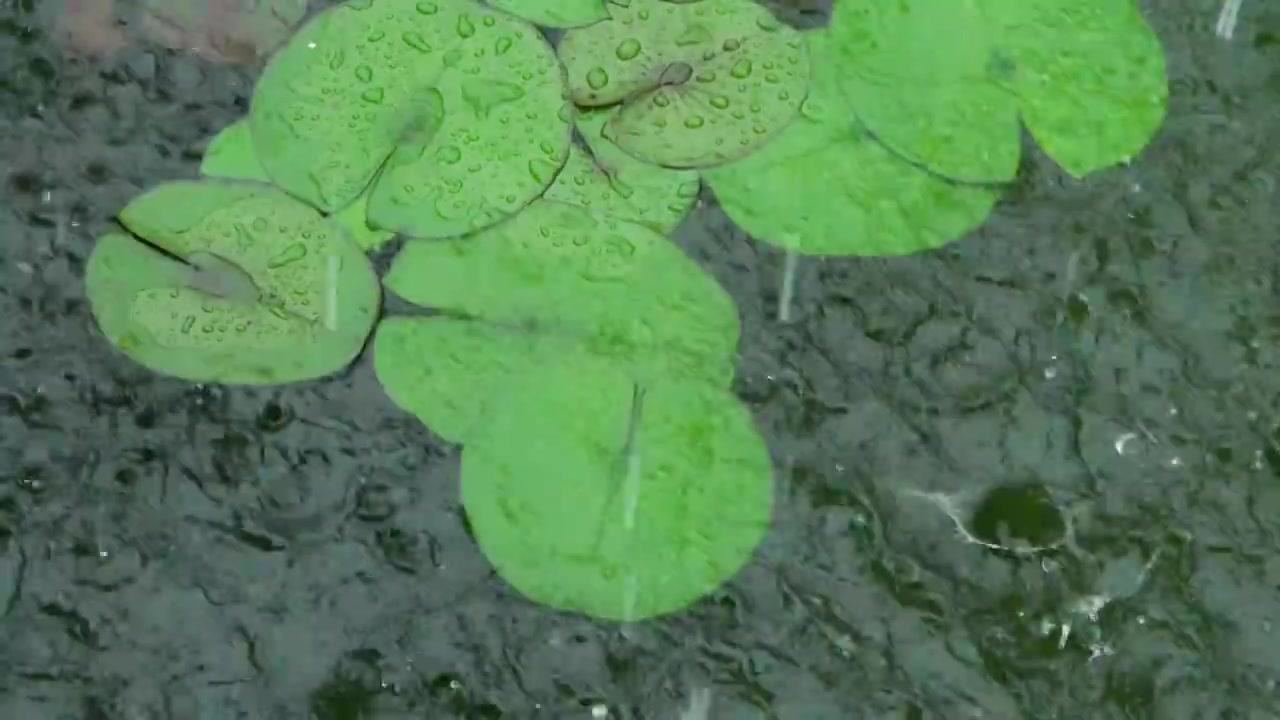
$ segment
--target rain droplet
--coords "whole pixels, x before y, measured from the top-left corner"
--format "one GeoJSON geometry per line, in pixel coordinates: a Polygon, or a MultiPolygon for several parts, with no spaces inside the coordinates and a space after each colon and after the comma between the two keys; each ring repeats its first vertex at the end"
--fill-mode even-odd
{"type": "Polygon", "coordinates": [[[764,125],[760,123],[754,124],[752,129],[754,133],[758,135],[762,135],[766,133],[767,129],[764,125]]]}
{"type": "Polygon", "coordinates": [[[267,231],[268,225],[268,221],[264,218],[259,217],[254,219],[251,224],[252,229],[259,232],[267,231]]]}
{"type": "Polygon", "coordinates": [[[696,77],[697,82],[706,83],[712,82],[716,79],[716,75],[714,71],[710,69],[703,69],[696,77]]]}
{"type": "Polygon", "coordinates": [[[739,40],[732,38],[724,40],[722,47],[725,52],[733,52],[739,49],[741,45],[739,40]]]}
{"type": "Polygon", "coordinates": [[[484,26],[489,27],[493,27],[495,23],[494,17],[490,16],[486,16],[483,20],[484,26]]]}
{"type": "Polygon", "coordinates": [[[267,266],[272,269],[281,267],[288,264],[302,260],[308,253],[306,246],[301,243],[292,243],[275,256],[268,260],[267,266]]]}
{"type": "Polygon", "coordinates": [[[495,43],[495,55],[503,55],[511,49],[512,45],[512,40],[505,36],[498,39],[495,43]]]}
{"type": "Polygon", "coordinates": [[[433,49],[423,36],[417,32],[405,32],[402,36],[403,42],[410,47],[423,53],[430,53],[433,49]]]}
{"type": "Polygon", "coordinates": [[[598,90],[607,85],[609,81],[608,73],[601,67],[597,66],[588,71],[586,78],[588,86],[593,89],[598,90]]]}
{"type": "Polygon", "coordinates": [[[767,82],[772,83],[778,83],[780,79],[776,73],[770,72],[771,73],[766,73],[765,78],[767,82]]]}
{"type": "Polygon", "coordinates": [[[331,54],[328,65],[330,69],[335,71],[341,68],[345,60],[345,55],[343,51],[337,50],[331,54]]]}
{"type": "Polygon", "coordinates": [[[355,74],[358,80],[366,83],[371,81],[374,72],[370,66],[361,64],[355,69],[355,74]]]}
{"type": "Polygon", "coordinates": [[[726,96],[714,96],[710,101],[710,103],[714,108],[722,110],[728,108],[730,102],[726,96]]]}
{"type": "Polygon", "coordinates": [[[380,104],[384,98],[384,91],[381,87],[366,89],[361,95],[361,99],[370,103],[380,104]]]}
{"type": "Polygon", "coordinates": [[[692,115],[684,121],[685,128],[694,129],[701,128],[706,123],[701,115],[692,115]]]}
{"type": "Polygon", "coordinates": [[[189,334],[196,320],[195,315],[188,315],[184,320],[180,330],[184,334],[189,334]]]}
{"type": "Polygon", "coordinates": [[[457,34],[464,39],[472,37],[475,33],[476,29],[468,15],[463,14],[459,16],[457,24],[457,34]]]}
{"type": "Polygon", "coordinates": [[[417,3],[416,8],[419,13],[425,15],[433,15],[437,13],[438,7],[436,3],[424,0],[417,3]]]}
{"type": "Polygon", "coordinates": [[[453,145],[446,145],[439,148],[437,152],[438,159],[443,163],[452,165],[460,161],[462,154],[460,149],[453,145]]]}
{"type": "Polygon", "coordinates": [[[653,103],[656,107],[665,108],[670,105],[670,100],[668,96],[664,94],[654,96],[653,103]]]}
{"type": "Polygon", "coordinates": [[[711,34],[705,25],[691,25],[678,37],[674,41],[677,46],[686,47],[699,44],[711,40],[711,34]]]}
{"type": "Polygon", "coordinates": [[[641,47],[640,42],[634,39],[626,39],[619,44],[616,49],[616,55],[619,60],[627,61],[635,58],[640,53],[641,47]]]}
{"type": "Polygon", "coordinates": [[[752,71],[752,64],[750,60],[744,58],[735,63],[731,69],[730,72],[732,76],[738,79],[743,79],[749,77],[752,71]]]}

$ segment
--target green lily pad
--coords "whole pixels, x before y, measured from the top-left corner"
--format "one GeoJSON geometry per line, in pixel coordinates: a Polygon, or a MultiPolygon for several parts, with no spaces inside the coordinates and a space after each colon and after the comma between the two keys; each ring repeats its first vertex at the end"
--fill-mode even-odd
{"type": "Polygon", "coordinates": [[[708,167],[739,158],[757,149],[793,120],[806,94],[809,77],[809,59],[799,32],[779,22],[764,6],[740,0],[704,0],[677,4],[661,0],[632,0],[627,6],[611,5],[612,19],[566,33],[557,50],[566,67],[573,99],[582,106],[621,105],[603,127],[604,136],[635,157],[658,165],[686,168],[708,167]]]}
{"type": "Polygon", "coordinates": [[[461,487],[464,506],[479,547],[505,580],[528,597],[545,605],[614,621],[635,622],[683,609],[724,583],[745,565],[769,528],[772,500],[772,470],[769,455],[749,413],[724,389],[702,383],[658,382],[644,389],[640,405],[631,378],[607,363],[578,355],[533,368],[509,381],[500,412],[494,413],[463,450],[461,487]]]}
{"type": "MultiPolygon", "coordinates": [[[[411,303],[467,315],[514,328],[556,336],[575,343],[589,353],[623,365],[640,381],[653,377],[689,378],[722,386],[730,381],[740,328],[736,307],[720,285],[665,237],[642,226],[592,214],[570,205],[540,199],[503,223],[469,237],[445,242],[409,242],[397,256],[384,280],[386,287],[411,303]]],[[[420,356],[420,362],[431,362],[430,356],[420,356]]]]}
{"type": "Polygon", "coordinates": [[[494,394],[512,374],[545,361],[551,361],[571,350],[571,345],[539,334],[525,332],[481,321],[443,317],[388,317],[380,323],[373,342],[373,360],[375,373],[388,396],[397,406],[414,415],[441,438],[449,442],[464,443],[475,429],[500,408],[502,399],[494,394]]]}
{"type": "Polygon", "coordinates": [[[543,198],[580,206],[592,212],[638,223],[664,234],[675,228],[688,214],[696,202],[700,185],[697,171],[670,169],[638,160],[623,151],[602,135],[602,130],[611,113],[607,110],[595,110],[578,114],[577,125],[587,144],[586,148],[574,145],[562,171],[543,198]]]}
{"type": "Polygon", "coordinates": [[[603,0],[487,0],[487,4],[540,26],[556,28],[568,28],[585,26],[608,18],[609,13],[603,0]]]}
{"type": "Polygon", "coordinates": [[[1005,181],[1015,176],[1020,155],[1019,112],[1035,137],[1051,156],[1077,177],[1132,157],[1148,142],[1163,119],[1167,97],[1163,55],[1159,42],[1131,0],[996,0],[979,4],[939,0],[918,0],[907,5],[853,0],[836,4],[828,31],[839,40],[835,48],[843,92],[859,117],[889,148],[948,177],[973,181],[1005,181]]]}
{"type": "Polygon", "coordinates": [[[249,125],[246,120],[242,119],[230,124],[217,133],[208,143],[199,170],[202,176],[270,182],[270,178],[258,160],[254,147],[249,125]]]}
{"type": "Polygon", "coordinates": [[[805,255],[900,255],[935,248],[961,236],[983,222],[999,197],[995,189],[954,183],[925,172],[894,155],[858,126],[837,88],[842,67],[830,59],[841,39],[825,29],[805,33],[813,60],[813,83],[799,118],[761,151],[736,162],[704,171],[703,175],[726,214],[748,233],[764,241],[805,255]]]}
{"type": "Polygon", "coordinates": [[[102,332],[117,348],[147,368],[192,381],[237,384],[285,383],[318,377],[344,368],[362,348],[379,311],[380,292],[369,261],[336,224],[276,188],[258,183],[214,180],[167,182],[138,197],[119,213],[121,222],[142,240],[120,232],[100,237],[86,269],[86,287],[92,310],[102,332]]]}
{"type": "Polygon", "coordinates": [[[540,195],[552,182],[568,155],[574,111],[568,100],[563,71],[550,47],[535,26],[469,0],[421,0],[415,3],[380,0],[351,0],[316,15],[271,59],[256,87],[249,116],[259,160],[275,182],[292,194],[329,213],[342,209],[372,186],[367,217],[373,225],[410,236],[436,238],[458,236],[495,223],[540,195]]]}
{"type": "MultiPolygon", "coordinates": [[[[248,121],[241,119],[227,126],[212,139],[206,149],[200,168],[200,172],[203,176],[271,182],[257,158],[248,121]]],[[[355,242],[366,251],[376,249],[394,237],[394,233],[371,226],[367,219],[369,194],[367,190],[345,208],[334,215],[335,220],[344,227],[355,242]]]]}

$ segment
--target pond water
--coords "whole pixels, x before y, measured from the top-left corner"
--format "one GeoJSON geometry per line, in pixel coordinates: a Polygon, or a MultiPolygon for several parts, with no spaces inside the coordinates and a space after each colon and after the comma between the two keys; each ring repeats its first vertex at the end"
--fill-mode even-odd
{"type": "MultiPolygon", "coordinates": [[[[151,370],[111,345],[96,319],[84,278],[95,243],[132,199],[166,181],[196,178],[210,138],[248,112],[255,84],[273,50],[317,3],[0,0],[0,431],[0,717],[27,720],[554,718],[851,720],[1280,718],[1280,251],[1280,5],[1255,0],[1145,0],[1137,4],[1164,48],[1168,114],[1134,159],[1075,179],[1025,135],[1019,168],[987,219],[940,248],[890,257],[789,255],[735,226],[708,187],[669,237],[726,292],[741,321],[729,391],[749,415],[773,466],[769,525],[740,567],[683,607],[626,623],[539,602],[483,552],[459,491],[464,447],[388,399],[366,346],[350,365],[300,382],[251,385],[196,382],[151,370]]],[[[661,407],[662,395],[627,389],[630,410],[573,418],[576,425],[622,423],[628,459],[647,434],[638,409],[661,407]]],[[[567,483],[534,489],[596,535],[600,505],[567,483]]],[[[774,8],[798,27],[823,25],[830,6],[794,1],[774,8]]],[[[373,268],[384,277],[403,239],[371,251],[373,268]]],[[[714,516],[731,525],[746,497],[718,497],[714,516]]],[[[690,544],[715,531],[715,521],[682,528],[690,544]]],[[[663,501],[679,516],[687,493],[666,486],[663,501]]],[[[406,302],[387,296],[382,311],[412,313],[406,302]]],[[[680,546],[648,564],[684,562],[680,546]]],[[[554,476],[554,456],[527,463],[554,476]]]]}

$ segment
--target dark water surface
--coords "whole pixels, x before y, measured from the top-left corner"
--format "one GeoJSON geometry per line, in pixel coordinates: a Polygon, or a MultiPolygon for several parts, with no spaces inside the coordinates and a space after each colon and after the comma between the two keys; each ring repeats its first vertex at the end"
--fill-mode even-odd
{"type": "Polygon", "coordinates": [[[709,202],[681,227],[676,239],[733,294],[744,322],[736,392],[751,408],[777,462],[775,526],[753,562],[721,590],[683,613],[623,628],[535,607],[498,579],[467,534],[458,502],[458,452],[389,403],[365,359],[333,379],[265,390],[193,385],[155,375],[117,354],[95,329],[81,281],[94,236],[128,199],[162,180],[195,176],[205,139],[246,111],[255,69],[139,44],[102,63],[69,59],[46,31],[55,7],[40,0],[0,0],[0,552],[0,718],[22,720],[521,718],[678,718],[693,697],[710,691],[712,719],[1280,719],[1280,3],[1244,0],[1233,40],[1215,35],[1218,0],[1154,0],[1143,4],[1166,49],[1172,96],[1166,125],[1136,162],[1076,182],[1033,152],[1015,189],[979,230],[939,251],[901,259],[801,260],[791,325],[775,322],[780,254],[744,236],[709,202]]]}

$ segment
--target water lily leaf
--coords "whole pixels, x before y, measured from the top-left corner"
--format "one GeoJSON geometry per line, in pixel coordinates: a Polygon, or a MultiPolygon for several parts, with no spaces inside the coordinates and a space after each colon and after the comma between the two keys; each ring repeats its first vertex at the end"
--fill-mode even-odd
{"type": "Polygon", "coordinates": [[[1033,134],[1065,169],[1078,175],[1128,159],[1147,143],[1163,119],[1167,95],[1163,57],[1158,41],[1131,0],[999,0],[984,3],[920,0],[905,5],[852,0],[836,4],[828,30],[838,39],[835,63],[841,68],[841,87],[860,119],[889,147],[947,177],[973,181],[1006,181],[1016,174],[1020,151],[1018,116],[1022,112],[1033,134]]]}
{"type": "MultiPolygon", "coordinates": [[[[271,182],[257,158],[248,121],[241,119],[227,126],[212,139],[206,149],[200,168],[200,173],[205,176],[271,182]]],[[[376,249],[394,237],[394,233],[374,227],[367,222],[369,193],[367,189],[353,202],[333,216],[359,246],[366,251],[376,249]]]]}
{"type": "Polygon", "coordinates": [[[556,28],[568,28],[585,26],[608,18],[609,13],[603,0],[487,0],[487,4],[540,26],[556,28]]]}
{"type": "Polygon", "coordinates": [[[270,178],[262,167],[255,152],[248,122],[242,119],[230,124],[217,133],[208,143],[199,170],[200,174],[204,176],[270,182],[270,178]]]}
{"type": "Polygon", "coordinates": [[[794,118],[808,90],[809,62],[805,47],[797,31],[779,22],[764,6],[739,0],[702,0],[686,3],[673,3],[660,0],[632,0],[627,6],[611,5],[612,19],[566,33],[557,50],[567,69],[573,100],[583,106],[621,105],[603,128],[604,135],[637,158],[659,165],[686,168],[707,167],[742,157],[762,145],[794,118]]]}
{"type": "Polygon", "coordinates": [[[260,162],[277,185],[329,213],[342,209],[372,185],[368,215],[372,225],[412,236],[437,238],[461,235],[485,227],[520,209],[548,187],[565,161],[571,140],[572,104],[567,102],[564,74],[549,45],[533,25],[469,0],[421,0],[417,2],[351,0],[314,16],[272,59],[256,86],[249,115],[260,162]]]}
{"type": "Polygon", "coordinates": [[[772,501],[772,472],[769,454],[748,412],[725,389],[697,382],[657,382],[639,392],[630,377],[607,363],[582,355],[533,368],[509,380],[500,411],[490,417],[463,450],[461,490],[464,507],[480,548],[506,581],[531,599],[549,606],[615,621],[634,622],[683,609],[725,582],[747,562],[769,527],[772,501]]]}
{"type": "Polygon", "coordinates": [[[362,348],[379,310],[379,288],[369,262],[336,224],[272,186],[250,182],[203,180],[165,183],[138,197],[119,213],[121,222],[138,237],[112,232],[100,238],[86,268],[87,291],[95,318],[104,335],[125,354],[155,371],[197,382],[260,384],[291,382],[321,376],[345,367],[362,348]]]}
{"type": "Polygon", "coordinates": [[[546,199],[580,206],[594,213],[607,215],[641,224],[663,234],[670,232],[686,217],[695,204],[700,187],[697,171],[670,169],[638,160],[620,149],[601,132],[611,113],[608,109],[579,113],[577,123],[581,136],[585,139],[586,147],[575,145],[571,148],[569,158],[560,174],[544,195],[546,199]]]}
{"type": "Polygon", "coordinates": [[[1168,88],[1164,55],[1161,42],[1132,0],[1094,0],[1085,3],[1057,0],[1015,4],[1003,26],[1016,69],[1012,84],[1018,97],[1021,117],[1040,146],[1068,172],[1078,177],[1132,158],[1149,142],[1161,125],[1167,108],[1168,88]]]}
{"type": "Polygon", "coordinates": [[[546,335],[526,332],[482,321],[442,317],[388,317],[379,324],[373,343],[373,358],[375,373],[388,396],[397,406],[414,415],[439,436],[449,442],[462,443],[499,408],[502,398],[494,395],[510,375],[518,371],[564,354],[572,347],[546,335]]]}
{"type": "Polygon", "coordinates": [[[564,338],[578,344],[584,351],[620,364],[641,380],[652,376],[690,378],[723,386],[730,380],[740,328],[736,308],[727,293],[667,238],[642,226],[592,214],[570,205],[540,199],[503,223],[469,237],[443,242],[409,242],[397,256],[384,280],[388,289],[412,303],[564,338]]]}
{"type": "Polygon", "coordinates": [[[813,60],[813,83],[800,118],[760,151],[736,162],[702,173],[727,215],[750,234],[772,244],[808,255],[900,255],[938,247],[967,233],[985,219],[999,196],[992,188],[952,183],[922,170],[893,155],[857,124],[837,88],[842,67],[831,59],[841,38],[824,29],[805,33],[813,60]]]}

